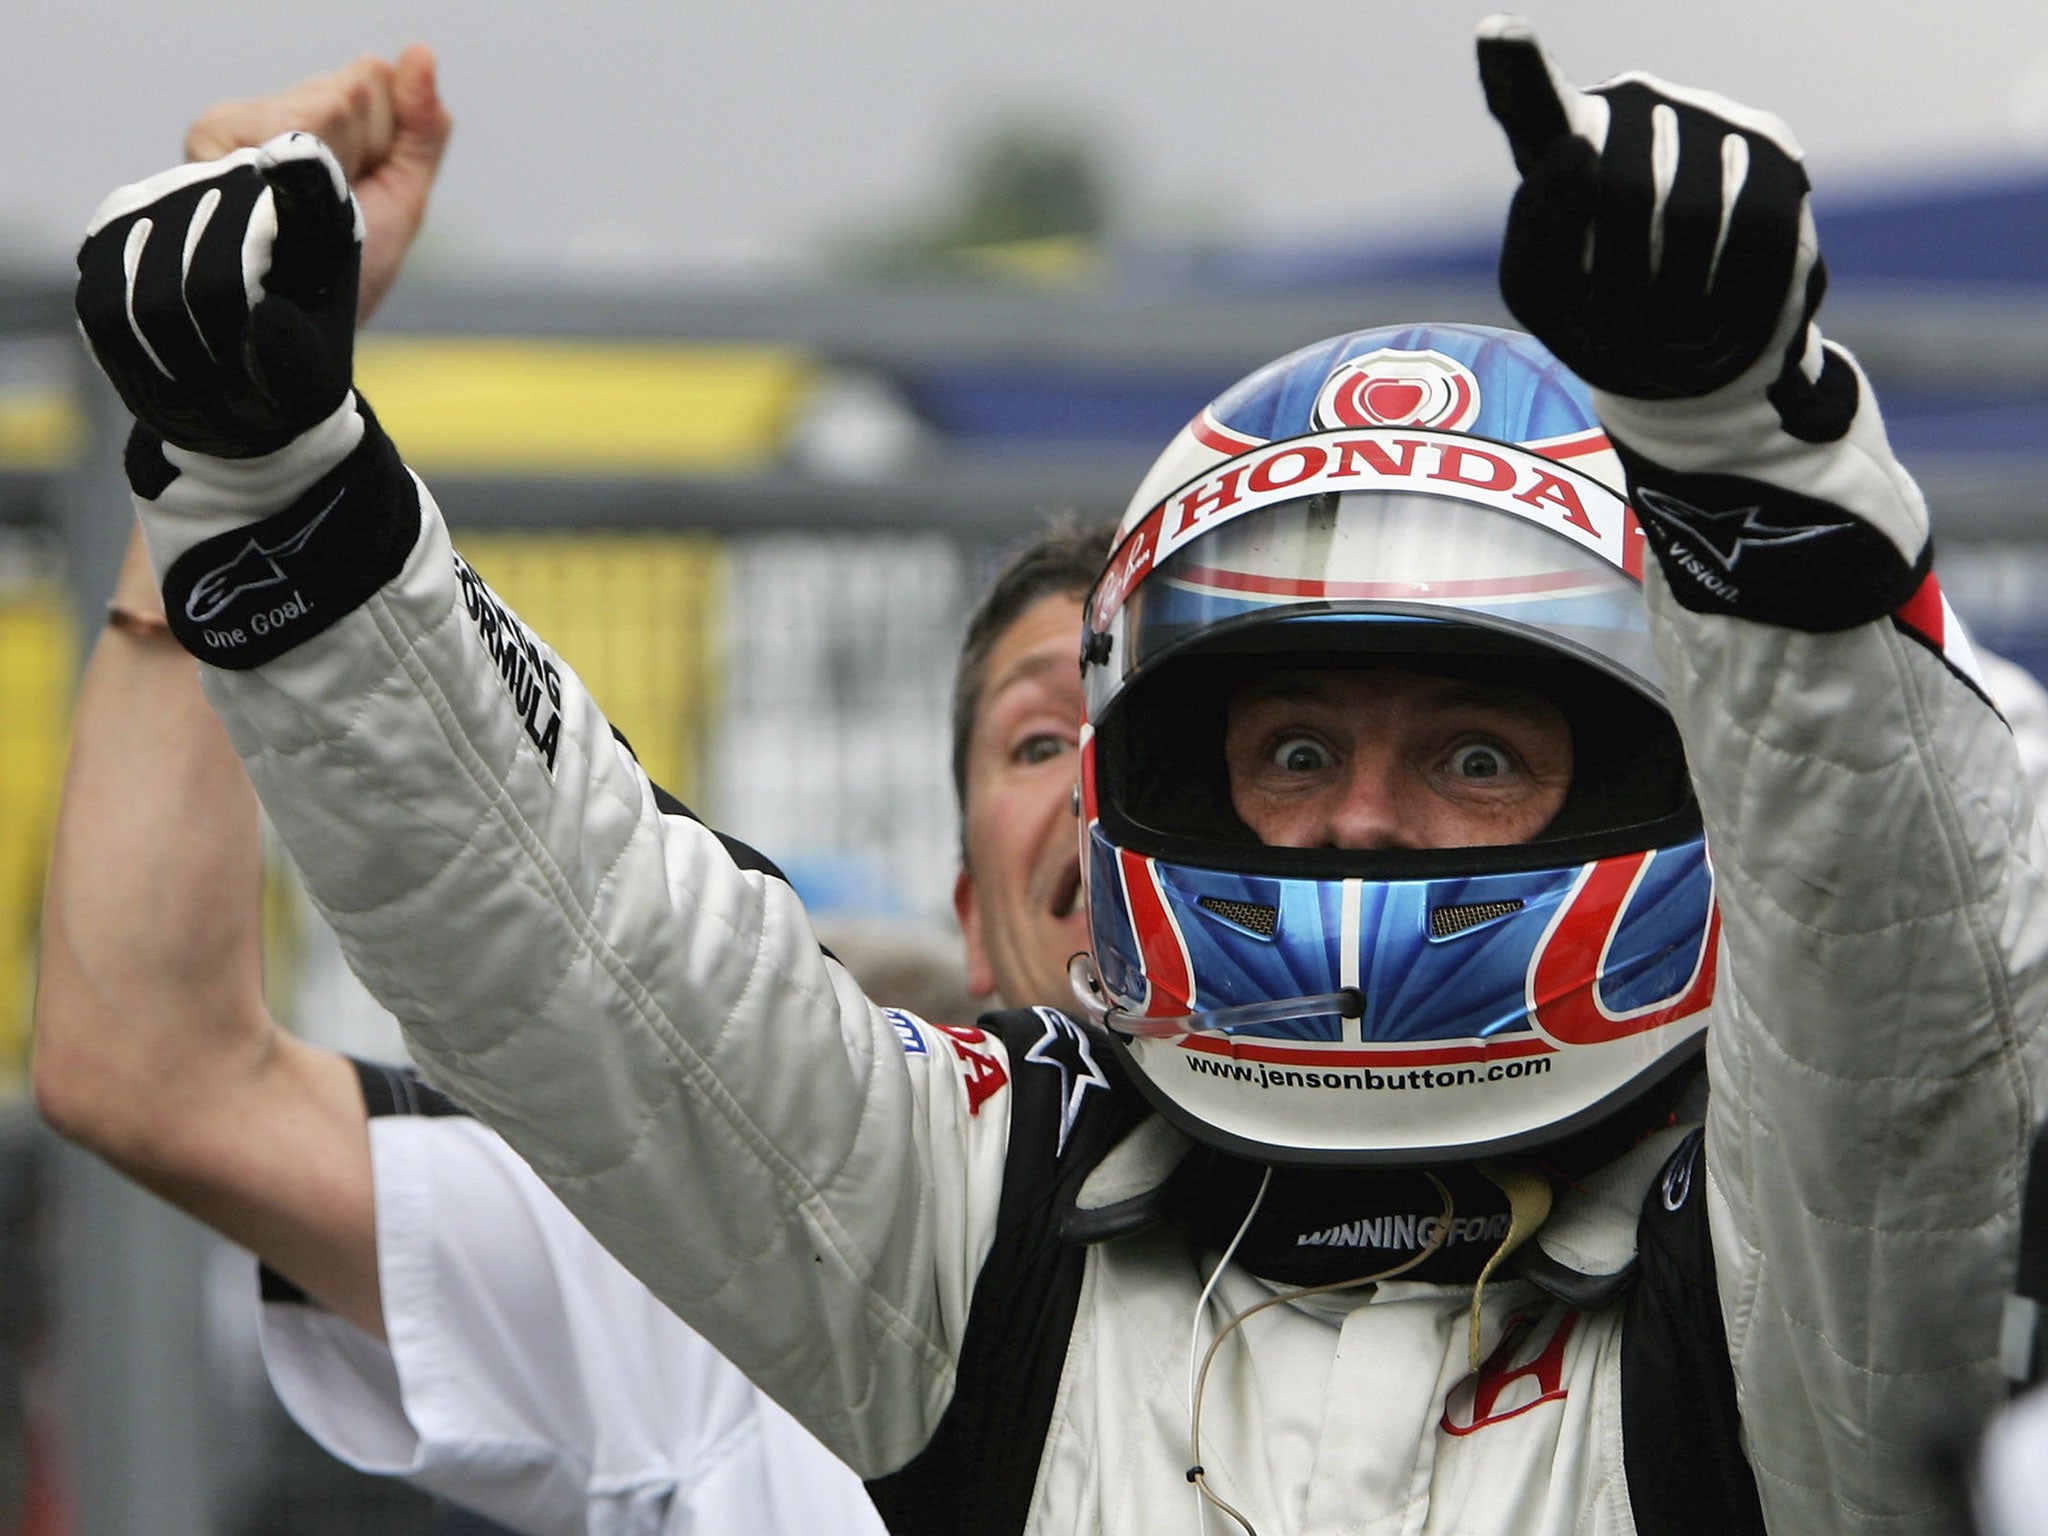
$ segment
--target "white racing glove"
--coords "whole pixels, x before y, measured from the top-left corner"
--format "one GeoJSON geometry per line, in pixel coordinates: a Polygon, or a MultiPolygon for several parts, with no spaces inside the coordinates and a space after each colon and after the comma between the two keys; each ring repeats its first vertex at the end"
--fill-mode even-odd
{"type": "Polygon", "coordinates": [[[79,253],[76,309],[88,346],[137,421],[125,461],[174,634],[200,658],[231,669],[259,665],[345,616],[397,570],[419,529],[418,499],[392,448],[350,390],[363,222],[339,166],[316,137],[291,132],[213,162],[180,166],[113,192],[95,213],[79,253]]]}
{"type": "Polygon", "coordinates": [[[78,256],[77,312],[89,346],[139,424],[178,448],[237,460],[270,454],[333,414],[348,396],[363,225],[344,176],[324,145],[308,134],[291,133],[212,162],[181,166],[113,192],[95,213],[78,256]]]}
{"type": "Polygon", "coordinates": [[[1488,108],[1503,128],[1522,179],[1511,203],[1500,259],[1501,294],[1515,318],[1591,386],[1629,478],[1632,500],[1676,597],[1684,606],[1813,630],[1847,628],[1895,610],[1915,592],[1928,569],[1925,512],[1917,491],[1891,458],[1853,360],[1822,340],[1812,321],[1826,287],[1800,148],[1779,118],[1636,72],[1583,91],[1562,80],[1523,19],[1497,15],[1479,28],[1478,66],[1488,108]]]}

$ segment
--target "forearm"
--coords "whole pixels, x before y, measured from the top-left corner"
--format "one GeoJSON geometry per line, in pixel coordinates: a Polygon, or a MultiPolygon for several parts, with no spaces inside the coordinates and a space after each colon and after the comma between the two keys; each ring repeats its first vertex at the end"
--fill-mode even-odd
{"type": "MultiPolygon", "coordinates": [[[[346,1061],[291,1038],[273,1022],[262,1001],[259,830],[254,790],[199,688],[197,664],[154,624],[121,622],[102,633],[82,680],[44,907],[34,1072],[38,1106],[55,1129],[264,1259],[349,1320],[374,1332],[380,1327],[367,1143],[360,1097],[346,1061]]],[[[123,569],[114,600],[122,614],[152,617],[161,610],[138,542],[123,569]]]]}
{"type": "MultiPolygon", "coordinates": [[[[98,644],[82,684],[47,896],[37,1014],[35,1089],[44,1115],[64,1133],[262,1257],[340,1315],[373,1332],[382,1329],[364,1105],[347,1062],[290,1037],[269,1018],[262,998],[259,826],[251,786],[197,685],[197,667],[166,631],[156,583],[137,538],[117,584],[115,622],[98,644]]],[[[203,157],[289,129],[317,131],[339,144],[373,214],[369,258],[360,268],[365,316],[394,277],[421,219],[450,124],[435,87],[432,54],[416,45],[392,67],[370,57],[268,99],[220,104],[195,124],[187,150],[203,157]]],[[[337,318],[353,322],[353,281],[336,298],[337,318]]],[[[288,390],[301,369],[281,366],[269,376],[288,390]]],[[[226,344],[201,350],[216,358],[240,352],[226,344]]]]}
{"type": "Polygon", "coordinates": [[[773,1273],[828,1293],[848,1344],[874,1333],[915,1343],[890,1363],[941,1378],[949,1357],[923,1341],[932,1295],[910,1275],[932,1260],[894,1031],[821,958],[785,886],[739,869],[702,827],[663,828],[647,784],[575,681],[459,568],[437,515],[348,388],[360,223],[331,156],[300,136],[122,188],[104,202],[80,255],[79,314],[96,353],[143,424],[126,461],[173,630],[208,667],[207,688],[312,890],[373,993],[404,1022],[425,1066],[511,1140],[602,1238],[670,1303],[730,1291],[733,1352],[804,1371],[795,1319],[823,1309],[799,1305],[762,1314],[751,1279],[773,1273]],[[232,340],[189,330],[231,318],[273,255],[290,267],[232,340]],[[178,262],[183,293],[132,288],[130,250],[140,240],[155,263],[178,262]],[[218,233],[189,245],[171,230],[174,206],[218,233]],[[745,1042],[769,1023],[794,1035],[765,1059],[745,1042]],[[901,1236],[884,1280],[874,1250],[901,1236]],[[293,242],[273,241],[279,209],[289,212],[293,242]],[[856,1160],[887,1171],[865,1181],[849,1173],[856,1160]],[[879,1083],[894,1065],[893,1104],[879,1083]]]}
{"type": "MultiPolygon", "coordinates": [[[[258,824],[253,790],[198,686],[197,666],[164,631],[110,624],[95,646],[80,686],[43,914],[42,958],[36,1012],[36,1087],[42,1110],[62,1132],[110,1156],[144,1149],[180,1121],[182,1100],[206,1093],[214,1073],[267,1052],[272,1031],[261,1001],[258,824]]],[[[145,565],[132,547],[115,598],[128,614],[161,612],[145,565]]]]}

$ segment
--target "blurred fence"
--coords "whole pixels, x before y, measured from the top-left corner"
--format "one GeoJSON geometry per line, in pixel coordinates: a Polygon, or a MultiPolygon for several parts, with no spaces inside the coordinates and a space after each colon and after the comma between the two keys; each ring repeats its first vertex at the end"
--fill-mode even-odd
{"type": "MultiPolygon", "coordinates": [[[[1156,448],[1222,385],[1278,352],[1347,327],[1428,316],[1502,320],[1488,288],[1407,282],[1399,287],[1259,293],[600,295],[420,288],[397,295],[362,355],[364,390],[446,508],[459,547],[585,678],[659,782],[784,865],[820,912],[923,924],[944,948],[954,849],[946,712],[953,657],[966,611],[998,553],[1057,509],[1112,515],[1156,448]]],[[[20,1276],[45,1275],[51,1329],[0,1352],[26,1362],[36,1435],[27,1440],[12,1387],[0,1409],[0,1527],[117,1536],[253,1531],[361,1533],[424,1530],[434,1517],[422,1500],[343,1479],[282,1424],[250,1366],[250,1267],[96,1166],[29,1133],[20,1095],[40,875],[80,638],[90,639],[127,528],[116,409],[81,366],[60,288],[0,282],[0,1070],[13,1104],[0,1163],[16,1189],[33,1153],[49,1169],[44,1202],[0,1201],[0,1313],[30,1317],[20,1276]],[[41,1224],[49,1262],[25,1265],[30,1222],[41,1224]]],[[[1945,584],[1985,640],[2048,673],[2048,319],[2027,303],[1937,292],[1846,293],[1833,299],[1834,333],[1857,348],[1893,409],[1895,437],[1938,507],[1945,584]]],[[[328,1042],[372,1054],[398,1047],[299,906],[279,902],[273,978],[283,1013],[328,1042]]]]}

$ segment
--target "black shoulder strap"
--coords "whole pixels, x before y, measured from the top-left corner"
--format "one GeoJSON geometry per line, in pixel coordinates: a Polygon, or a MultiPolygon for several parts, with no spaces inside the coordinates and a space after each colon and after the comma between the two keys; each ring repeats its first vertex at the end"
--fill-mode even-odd
{"type": "MultiPolygon", "coordinates": [[[[715,828],[707,828],[723,847],[736,866],[743,870],[765,874],[785,884],[791,883],[786,874],[765,854],[715,828]]],[[[657,810],[663,814],[684,819],[704,825],[700,817],[672,793],[650,778],[649,783],[657,810]]],[[[615,724],[611,729],[615,740],[638,763],[637,754],[621,730],[615,724]]]]}
{"type": "Polygon", "coordinates": [[[1734,1380],[1721,1313],[1706,1209],[1703,1135],[1697,1129],[1681,1143],[1648,1193],[1639,1223],[1637,1277],[1627,1299],[1621,1359],[1624,1462],[1636,1529],[1643,1536],[1763,1536],[1765,1528],[1753,1473],[1742,1450],[1734,1380]]]}
{"type": "Polygon", "coordinates": [[[1144,1113],[1139,1097],[1124,1084],[1102,1042],[1082,1026],[1049,1008],[987,1015],[980,1026],[999,1035],[1007,1048],[1012,1078],[1010,1141],[995,1234],[975,1287],[951,1401],[931,1441],[910,1464],[866,1486],[894,1536],[1018,1536],[1024,1527],[1066,1358],[1084,1273],[1086,1249],[1060,1240],[1060,1225],[1090,1170],[1144,1113]]]}
{"type": "Polygon", "coordinates": [[[357,1075],[368,1116],[373,1119],[390,1115],[449,1116],[469,1117],[471,1113],[446,1095],[423,1082],[414,1068],[349,1057],[357,1075]]]}

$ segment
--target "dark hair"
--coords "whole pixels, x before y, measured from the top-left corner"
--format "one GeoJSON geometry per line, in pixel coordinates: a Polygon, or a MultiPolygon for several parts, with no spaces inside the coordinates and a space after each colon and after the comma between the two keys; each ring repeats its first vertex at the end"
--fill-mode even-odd
{"type": "MultiPolygon", "coordinates": [[[[967,760],[970,740],[977,721],[989,657],[996,644],[1024,612],[1045,596],[1086,597],[1107,561],[1115,531],[1114,523],[1083,524],[1069,513],[1056,519],[1040,536],[1009,553],[969,619],[956,669],[952,700],[952,774],[957,800],[964,821],[967,760]]],[[[1075,636],[1076,668],[1079,664],[1079,632],[1075,636]]]]}

